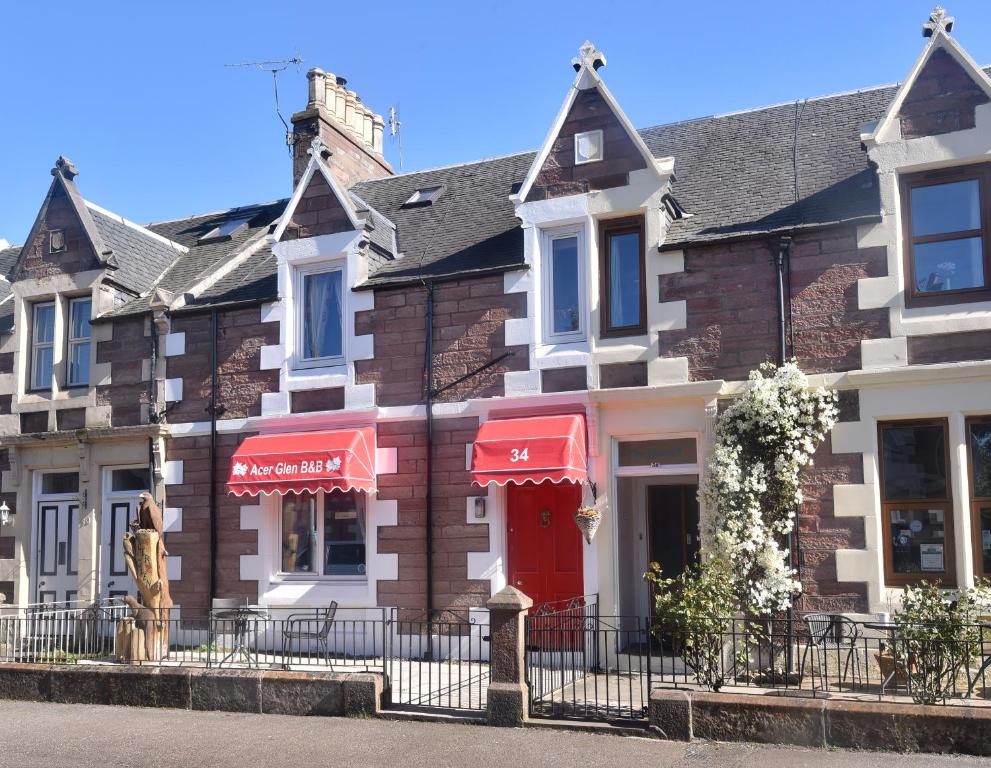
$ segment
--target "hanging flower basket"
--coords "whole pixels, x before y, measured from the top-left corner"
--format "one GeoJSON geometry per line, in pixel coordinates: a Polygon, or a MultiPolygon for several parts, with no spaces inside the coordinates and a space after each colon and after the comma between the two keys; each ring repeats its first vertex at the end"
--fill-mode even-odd
{"type": "Polygon", "coordinates": [[[592,506],[580,506],[575,514],[575,521],[577,526],[582,532],[587,543],[591,543],[601,523],[602,517],[600,510],[592,506]]]}

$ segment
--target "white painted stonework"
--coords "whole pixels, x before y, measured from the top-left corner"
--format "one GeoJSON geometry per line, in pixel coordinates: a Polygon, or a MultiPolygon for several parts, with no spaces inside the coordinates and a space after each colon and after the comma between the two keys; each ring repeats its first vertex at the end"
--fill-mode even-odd
{"type": "MultiPolygon", "coordinates": [[[[899,178],[904,174],[987,161],[991,151],[991,103],[976,106],[974,129],[903,140],[897,115],[903,100],[932,54],[941,48],[950,54],[991,98],[991,79],[948,34],[940,30],[933,35],[894,98],[885,115],[872,130],[861,135],[870,160],[877,165],[882,218],[879,223],[860,227],[858,231],[858,247],[886,247],[888,276],[862,279],[858,284],[858,306],[862,309],[888,308],[892,338],[898,338],[991,329],[991,301],[906,308],[904,287],[907,279],[904,269],[899,178]]],[[[867,350],[863,368],[880,368],[907,364],[907,360],[891,348],[879,354],[867,350]]]]}

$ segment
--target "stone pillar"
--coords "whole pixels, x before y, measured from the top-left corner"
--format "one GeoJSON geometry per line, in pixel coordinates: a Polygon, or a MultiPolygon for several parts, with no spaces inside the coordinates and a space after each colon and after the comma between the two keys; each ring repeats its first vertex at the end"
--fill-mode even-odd
{"type": "Polygon", "coordinates": [[[490,682],[487,694],[487,720],[489,725],[508,727],[520,727],[528,718],[528,693],[525,681],[524,620],[525,612],[533,605],[533,601],[521,591],[510,585],[501,590],[486,603],[490,613],[490,682]]]}

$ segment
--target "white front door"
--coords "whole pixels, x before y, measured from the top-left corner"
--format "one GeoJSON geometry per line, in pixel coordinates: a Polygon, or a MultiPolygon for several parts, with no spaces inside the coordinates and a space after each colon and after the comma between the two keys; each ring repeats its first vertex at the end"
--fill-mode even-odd
{"type": "Polygon", "coordinates": [[[108,467],[103,468],[103,485],[104,493],[101,518],[101,568],[100,591],[101,597],[108,598],[130,595],[137,596],[136,587],[126,567],[122,543],[130,521],[136,518],[141,493],[148,490],[149,474],[147,465],[140,466],[108,467]]]}
{"type": "Polygon", "coordinates": [[[36,587],[34,601],[40,603],[70,603],[77,599],[79,582],[78,569],[78,549],[79,501],[37,501],[35,521],[37,549],[36,556],[36,587]]]}

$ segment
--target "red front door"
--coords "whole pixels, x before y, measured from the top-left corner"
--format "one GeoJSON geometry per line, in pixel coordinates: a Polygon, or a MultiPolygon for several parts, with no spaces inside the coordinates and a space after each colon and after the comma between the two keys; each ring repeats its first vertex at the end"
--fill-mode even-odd
{"type": "Polygon", "coordinates": [[[574,522],[574,514],[580,502],[580,487],[574,484],[544,482],[538,485],[507,485],[508,523],[508,565],[509,583],[527,594],[536,606],[544,603],[566,600],[583,595],[582,540],[581,534],[574,522]]]}

